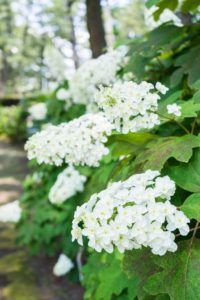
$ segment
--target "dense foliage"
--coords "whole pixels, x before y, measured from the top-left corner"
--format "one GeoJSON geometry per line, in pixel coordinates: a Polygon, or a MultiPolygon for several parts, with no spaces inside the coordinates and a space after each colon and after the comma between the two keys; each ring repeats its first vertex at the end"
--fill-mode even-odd
{"type": "Polygon", "coordinates": [[[6,136],[14,140],[24,140],[26,136],[26,124],[25,120],[26,118],[26,114],[22,107],[14,105],[10,107],[6,107],[0,106],[0,135],[6,136]]]}
{"type": "MultiPolygon", "coordinates": [[[[31,137],[27,145],[30,156],[41,162],[49,162],[49,157],[58,162],[59,167],[33,164],[33,173],[28,176],[24,184],[25,192],[21,200],[23,212],[19,225],[19,241],[29,247],[33,254],[42,251],[50,255],[64,253],[77,261],[81,279],[85,289],[85,299],[94,300],[169,299],[176,300],[183,299],[188,300],[199,299],[199,266],[200,244],[199,238],[200,204],[200,139],[199,135],[200,87],[200,29],[197,13],[198,1],[185,1],[180,9],[180,15],[184,25],[179,27],[167,22],[142,37],[130,40],[126,65],[122,72],[131,77],[136,84],[126,81],[110,87],[99,88],[101,95],[95,97],[97,105],[104,111],[108,121],[115,125],[115,131],[98,141],[100,129],[92,125],[79,128],[76,123],[85,118],[85,107],[79,98],[80,103],[73,104],[73,96],[70,92],[70,85],[63,86],[70,93],[66,97],[68,101],[56,101],[59,89],[46,101],[47,113],[40,125],[40,130],[45,123],[57,124],[72,121],[75,129],[72,143],[66,139],[63,144],[63,135],[53,135],[50,127],[40,135],[31,137]],[[158,222],[164,232],[167,227],[170,232],[168,236],[178,245],[167,245],[168,252],[158,251],[158,242],[151,243],[141,240],[134,244],[120,244],[115,235],[112,240],[118,250],[108,246],[107,240],[100,248],[98,241],[102,233],[97,227],[112,224],[120,213],[118,207],[123,202],[126,209],[142,201],[148,188],[152,191],[147,196],[144,209],[149,209],[149,200],[155,200],[151,213],[156,215],[151,224],[158,222]],[[63,160],[74,163],[72,156],[76,154],[75,168],[81,174],[87,177],[84,190],[57,206],[49,202],[49,193],[56,180],[57,176],[64,168],[63,160]],[[79,144],[98,160],[99,164],[89,163],[81,157],[79,144]],[[171,211],[164,220],[158,221],[161,211],[155,212],[158,207],[163,207],[168,202],[171,211]],[[130,116],[126,118],[126,108],[137,98],[148,106],[134,106],[130,116]],[[76,242],[71,242],[72,220],[73,224],[72,236],[82,244],[80,231],[89,238],[89,243],[84,239],[81,251],[76,242]],[[102,149],[102,144],[109,150],[107,155],[95,156],[96,149],[102,149]],[[142,180],[146,170],[158,171],[154,177],[142,180]],[[139,115],[140,126],[127,126],[124,131],[124,125],[133,121],[139,115]],[[132,199],[128,198],[126,192],[128,188],[133,190],[132,199]],[[155,115],[153,125],[148,127],[146,122],[155,115]],[[42,160],[37,158],[42,141],[42,160]],[[114,211],[110,212],[109,201],[114,201],[114,211]],[[107,214],[102,223],[100,213],[107,214]],[[139,84],[145,80],[152,84],[139,84]],[[168,89],[157,83],[162,82],[168,89]],[[98,146],[92,153],[93,145],[98,146]],[[189,19],[184,23],[186,14],[189,19]],[[158,91],[164,94],[158,97],[158,91]],[[65,106],[70,100],[71,106],[65,106]],[[96,226],[92,227],[96,217],[96,226]],[[156,194],[151,194],[155,187],[156,194]],[[89,211],[85,218],[85,210],[89,211]],[[129,82],[131,89],[126,87],[129,82]],[[140,173],[144,174],[137,179],[140,173]],[[154,93],[149,93],[155,88],[154,93]],[[135,114],[135,109],[140,111],[135,114]],[[178,212],[176,217],[174,211],[178,212]],[[149,247],[155,249],[150,251],[149,247]]],[[[177,1],[156,1],[148,0],[147,5],[157,4],[158,8],[155,14],[156,19],[164,8],[176,9],[177,1]]],[[[122,221],[118,228],[114,227],[112,234],[124,228],[122,221]]],[[[142,237],[147,232],[141,232],[145,226],[142,223],[138,231],[142,237]]],[[[67,125],[67,133],[72,134],[71,126],[67,125]]],[[[124,231],[120,236],[121,241],[124,237],[124,231]]],[[[63,127],[55,127],[60,132],[63,127]]],[[[167,234],[166,239],[162,240],[163,246],[167,239],[167,234]]],[[[129,227],[131,235],[133,227],[129,227]]],[[[92,83],[88,80],[88,86],[92,83]]]]}

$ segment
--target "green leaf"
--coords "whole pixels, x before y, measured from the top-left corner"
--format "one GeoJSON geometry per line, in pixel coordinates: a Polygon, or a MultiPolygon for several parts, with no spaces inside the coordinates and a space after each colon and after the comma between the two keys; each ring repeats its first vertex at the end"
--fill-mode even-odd
{"type": "Polygon", "coordinates": [[[164,99],[162,100],[160,100],[158,108],[158,112],[161,114],[165,114],[167,111],[167,105],[175,103],[177,103],[178,100],[180,100],[182,92],[182,91],[178,90],[180,91],[177,91],[171,94],[164,99]]]}
{"type": "Polygon", "coordinates": [[[197,89],[197,90],[200,89],[200,79],[199,79],[192,84],[192,88],[197,89]]]}
{"type": "Polygon", "coordinates": [[[123,271],[121,266],[123,255],[116,252],[112,254],[102,253],[92,253],[89,257],[86,265],[82,268],[83,276],[83,284],[86,289],[84,299],[91,300],[105,300],[118,299],[118,296],[121,295],[120,299],[133,300],[136,296],[136,289],[137,279],[129,279],[127,275],[123,271]]]}
{"type": "Polygon", "coordinates": [[[153,170],[161,170],[168,159],[172,157],[179,161],[184,162],[188,162],[191,157],[193,152],[192,149],[200,146],[200,137],[195,136],[191,135],[186,135],[179,137],[173,137],[161,138],[152,142],[148,143],[145,150],[138,155],[135,161],[136,169],[141,171],[142,170],[152,169],[153,170]]]}
{"type": "Polygon", "coordinates": [[[169,296],[166,294],[161,294],[157,296],[156,295],[155,300],[170,300],[169,296]]]}
{"type": "Polygon", "coordinates": [[[181,81],[183,77],[183,70],[180,68],[179,68],[175,70],[172,74],[170,78],[170,86],[173,87],[178,86],[176,85],[180,84],[181,81]]]}
{"type": "Polygon", "coordinates": [[[131,288],[130,292],[129,297],[130,300],[135,298],[136,297],[135,288],[137,280],[129,279],[126,274],[122,271],[121,266],[121,261],[117,259],[112,259],[109,266],[102,270],[100,270],[99,275],[100,283],[97,288],[96,292],[96,296],[95,299],[98,300],[110,300],[113,294],[116,295],[120,295],[121,292],[125,289],[130,287],[131,288]]]}
{"type": "MultiPolygon", "coordinates": [[[[165,77],[165,64],[169,62],[168,58],[173,54],[172,50],[177,48],[177,44],[181,43],[182,38],[183,39],[185,28],[179,27],[169,24],[164,24],[149,32],[145,37],[134,39],[134,42],[132,42],[129,53],[130,57],[129,63],[126,68],[128,72],[133,72],[133,73],[137,80],[153,80],[159,80],[159,78],[161,71],[165,77]],[[156,63],[156,58],[159,57],[159,62],[156,63]],[[160,60],[161,53],[164,58],[160,60]],[[166,52],[168,59],[165,58],[166,52]],[[155,67],[151,68],[155,63],[155,67]],[[161,68],[162,62],[163,60],[163,65],[161,68]]],[[[170,64],[171,66],[172,62],[171,60],[170,64]]],[[[181,74],[182,77],[182,71],[181,74]]]]}
{"type": "Polygon", "coordinates": [[[85,189],[81,196],[83,202],[84,201],[88,201],[88,200],[92,194],[99,192],[104,189],[105,189],[107,185],[110,178],[112,172],[116,163],[117,162],[112,162],[108,164],[103,164],[98,168],[93,168],[92,171],[93,171],[92,175],[87,182],[87,184],[85,187],[85,189]]]}
{"type": "Polygon", "coordinates": [[[161,0],[148,0],[148,2],[147,0],[145,4],[147,8],[151,8],[153,6],[158,4],[161,0]]]}
{"type": "MultiPolygon", "coordinates": [[[[200,100],[199,103],[195,103],[195,101],[194,97],[191,99],[186,101],[180,100],[182,91],[176,91],[168,97],[159,103],[158,109],[158,113],[165,116],[170,116],[167,111],[167,105],[175,103],[181,106],[181,116],[179,117],[177,117],[177,119],[181,119],[195,117],[197,116],[197,112],[200,111],[200,100]]],[[[165,121],[164,117],[163,120],[165,121]]]]}
{"type": "Polygon", "coordinates": [[[139,53],[133,53],[130,59],[128,64],[125,69],[126,72],[133,72],[138,79],[138,80],[142,80],[144,78],[145,74],[145,69],[147,64],[149,60],[147,57],[141,56],[137,54],[139,53]]]}
{"type": "Polygon", "coordinates": [[[99,283],[99,279],[98,277],[99,273],[97,272],[96,271],[101,269],[103,264],[102,263],[102,259],[106,254],[101,253],[97,253],[93,252],[95,253],[90,253],[90,254],[87,260],[87,264],[85,264],[81,270],[81,271],[83,275],[83,279],[82,283],[85,289],[84,295],[84,299],[90,300],[95,298],[94,297],[95,291],[99,283]]]}
{"type": "Polygon", "coordinates": [[[161,12],[165,9],[167,8],[173,10],[177,7],[178,3],[178,1],[176,0],[148,0],[145,4],[147,8],[150,8],[155,5],[156,6],[158,6],[160,8],[161,12]]]}
{"type": "Polygon", "coordinates": [[[135,153],[138,151],[139,145],[135,147],[131,144],[126,142],[120,141],[122,142],[115,142],[111,144],[109,148],[110,160],[111,160],[116,157],[117,158],[118,158],[125,155],[125,156],[130,154],[135,153]]]}
{"type": "Polygon", "coordinates": [[[150,133],[129,133],[127,134],[115,134],[110,137],[109,137],[108,141],[109,151],[109,155],[104,158],[104,162],[106,157],[106,159],[114,160],[112,159],[117,158],[121,156],[131,155],[135,155],[139,152],[140,152],[143,147],[150,141],[159,137],[155,135],[150,133]]]}
{"type": "Polygon", "coordinates": [[[193,194],[188,197],[180,208],[187,216],[187,217],[191,219],[195,219],[199,221],[200,221],[200,193],[195,193],[197,194],[193,194]]]}
{"type": "Polygon", "coordinates": [[[151,51],[151,56],[154,57],[158,54],[160,55],[160,49],[169,50],[171,51],[172,47],[177,44],[181,40],[183,36],[184,28],[178,27],[174,25],[168,24],[162,24],[164,25],[158,27],[152,31],[150,31],[147,35],[147,40],[145,44],[145,42],[141,43],[140,48],[141,49],[135,49],[136,51],[138,50],[144,54],[148,56],[149,56],[149,51],[151,51]]]}
{"type": "Polygon", "coordinates": [[[137,279],[136,292],[137,296],[139,300],[145,299],[147,293],[143,290],[144,285],[149,277],[149,276],[153,274],[157,271],[159,271],[159,267],[156,266],[153,261],[153,255],[150,251],[149,249],[137,249],[139,250],[127,251],[126,251],[123,262],[123,269],[127,274],[133,281],[137,279]]]}
{"type": "Polygon", "coordinates": [[[109,179],[114,181],[123,180],[132,175],[132,170],[134,169],[134,165],[132,162],[134,157],[140,153],[144,148],[147,143],[153,140],[158,139],[158,136],[150,133],[131,133],[127,134],[116,134],[111,136],[108,141],[110,152],[109,154],[113,160],[116,156],[118,158],[121,156],[125,156],[124,158],[120,157],[122,158],[116,162],[116,164],[113,169],[111,175],[109,179]]]}
{"type": "Polygon", "coordinates": [[[174,73],[171,77],[171,82],[174,87],[178,82],[176,78],[177,74],[178,74],[179,79],[183,77],[183,75],[187,74],[188,76],[188,81],[189,85],[191,85],[196,82],[199,78],[200,68],[200,47],[199,45],[195,47],[184,53],[183,55],[179,56],[178,57],[175,62],[175,66],[178,67],[179,67],[174,73]]]}
{"type": "Polygon", "coordinates": [[[184,0],[181,7],[181,11],[185,12],[183,13],[192,12],[199,7],[200,3],[199,0],[184,0]]]}
{"type": "Polygon", "coordinates": [[[144,145],[146,143],[153,139],[157,138],[157,136],[153,134],[145,132],[143,133],[136,133],[120,134],[116,134],[111,136],[110,140],[113,141],[123,141],[131,144],[132,145],[139,146],[139,147],[144,145]]]}
{"type": "Polygon", "coordinates": [[[169,253],[162,257],[154,256],[154,262],[163,270],[155,274],[150,277],[144,287],[145,291],[152,295],[157,295],[162,293],[169,294],[171,300],[196,300],[200,299],[200,269],[199,265],[200,257],[200,240],[194,239],[185,241],[179,243],[179,248],[177,252],[173,253],[169,253]]]}
{"type": "Polygon", "coordinates": [[[180,117],[181,119],[186,118],[195,117],[197,116],[197,112],[200,111],[200,103],[194,103],[193,99],[192,99],[188,101],[181,101],[180,103],[176,103],[181,105],[181,117],[180,117]]]}
{"type": "Polygon", "coordinates": [[[180,166],[170,167],[168,171],[168,175],[175,181],[178,186],[187,191],[189,191],[195,193],[199,193],[200,191],[200,149],[197,149],[194,153],[194,154],[191,160],[187,164],[185,163],[178,165],[180,166]]]}
{"type": "Polygon", "coordinates": [[[200,103],[200,88],[193,96],[193,98],[192,98],[195,103],[200,103]]]}
{"type": "Polygon", "coordinates": [[[166,8],[172,10],[172,11],[175,10],[178,4],[178,0],[160,0],[158,4],[157,2],[158,9],[159,8],[154,14],[155,21],[156,20],[158,20],[161,14],[166,8]]]}

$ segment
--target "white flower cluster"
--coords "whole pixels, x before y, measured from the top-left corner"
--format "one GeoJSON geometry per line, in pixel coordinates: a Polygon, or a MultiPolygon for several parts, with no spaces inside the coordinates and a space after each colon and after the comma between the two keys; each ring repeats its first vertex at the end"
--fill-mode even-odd
{"type": "Polygon", "coordinates": [[[101,158],[109,152],[108,148],[104,145],[107,141],[107,137],[112,133],[112,126],[104,116],[100,113],[96,114],[87,114],[82,116],[67,123],[63,123],[57,126],[52,126],[30,137],[25,146],[25,150],[28,150],[28,159],[36,159],[39,164],[43,163],[50,164],[61,165],[63,161],[70,164],[94,166],[98,166],[101,158]]]}
{"type": "Polygon", "coordinates": [[[67,76],[69,71],[69,66],[67,62],[67,60],[58,49],[59,48],[52,46],[54,45],[49,45],[45,47],[44,54],[44,58],[45,64],[48,68],[48,77],[49,75],[52,77],[58,81],[58,82],[66,79],[67,76]]]}
{"type": "Polygon", "coordinates": [[[167,105],[167,108],[168,114],[171,114],[175,116],[181,116],[181,106],[176,104],[176,103],[172,104],[167,105]]]}
{"type": "Polygon", "coordinates": [[[28,111],[30,115],[33,120],[38,120],[36,121],[44,120],[46,116],[47,112],[47,109],[46,104],[41,102],[42,103],[37,103],[31,106],[28,110],[28,111]]]}
{"type": "Polygon", "coordinates": [[[158,92],[165,93],[168,89],[160,83],[157,83],[155,87],[150,83],[144,81],[139,84],[129,81],[125,82],[116,82],[113,86],[107,87],[101,87],[99,92],[97,92],[95,96],[95,100],[100,109],[102,109],[109,121],[113,123],[117,131],[124,132],[122,133],[135,132],[139,131],[142,129],[151,129],[156,125],[160,123],[160,121],[156,112],[158,105],[158,101],[160,98],[158,92]]]}
{"type": "Polygon", "coordinates": [[[69,166],[63,171],[59,174],[55,183],[52,187],[49,193],[49,201],[54,204],[60,204],[76,194],[78,192],[82,192],[84,188],[84,184],[86,180],[86,177],[80,174],[73,166],[69,166]]]}
{"type": "Polygon", "coordinates": [[[189,219],[173,205],[169,201],[171,197],[175,192],[175,183],[168,176],[160,177],[160,172],[148,170],[144,173],[134,175],[122,182],[121,181],[111,184],[108,188],[101,192],[92,196],[88,202],[77,208],[73,221],[72,234],[72,240],[78,239],[79,244],[82,244],[82,239],[85,235],[89,240],[89,246],[99,252],[104,250],[110,253],[114,250],[115,245],[121,253],[127,250],[137,249],[143,246],[151,248],[152,253],[159,255],[163,255],[168,251],[175,252],[177,248],[173,231],[178,229],[181,235],[187,235],[189,231],[189,219]]]}
{"type": "Polygon", "coordinates": [[[69,81],[69,86],[71,95],[75,103],[80,103],[88,105],[89,104],[94,103],[93,95],[98,89],[99,85],[107,86],[115,81],[117,72],[121,67],[123,63],[124,59],[124,55],[123,51],[117,50],[112,51],[100,56],[96,59],[92,59],[86,62],[78,69],[74,75],[69,81]]]}
{"type": "Polygon", "coordinates": [[[60,254],[60,255],[57,262],[56,263],[53,269],[53,273],[54,275],[60,277],[58,276],[62,276],[70,272],[70,271],[74,266],[74,265],[70,258],[68,257],[64,254],[60,254]]]}
{"type": "Polygon", "coordinates": [[[20,207],[18,199],[10,203],[6,204],[0,206],[0,222],[11,222],[16,223],[20,220],[22,211],[20,207]]]}

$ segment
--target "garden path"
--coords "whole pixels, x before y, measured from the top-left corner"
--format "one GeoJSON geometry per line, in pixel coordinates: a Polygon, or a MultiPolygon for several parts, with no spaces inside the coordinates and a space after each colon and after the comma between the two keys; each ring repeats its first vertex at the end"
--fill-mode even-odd
{"type": "MultiPolygon", "coordinates": [[[[14,224],[0,223],[0,300],[82,300],[82,291],[79,285],[67,283],[65,278],[55,278],[52,274],[52,268],[53,262],[45,258],[31,258],[25,250],[17,247],[15,242],[16,238],[16,230],[14,224]]],[[[0,205],[18,199],[22,192],[21,182],[27,173],[27,165],[23,146],[14,144],[6,140],[0,140],[0,205]]]]}

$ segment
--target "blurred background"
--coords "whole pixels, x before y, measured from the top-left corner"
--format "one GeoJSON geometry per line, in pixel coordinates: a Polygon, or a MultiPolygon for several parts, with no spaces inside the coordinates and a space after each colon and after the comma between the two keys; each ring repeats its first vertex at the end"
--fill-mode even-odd
{"type": "MultiPolygon", "coordinates": [[[[17,1],[7,0],[1,0],[0,13],[0,97],[19,98],[25,93],[31,93],[38,90],[46,91],[54,88],[56,83],[64,79],[68,79],[70,76],[80,64],[91,57],[97,57],[107,49],[115,46],[120,43],[126,43],[128,39],[136,36],[140,36],[157,25],[152,16],[153,9],[149,10],[145,8],[144,0],[44,0],[21,0],[17,1]]],[[[164,19],[173,18],[171,11],[168,11],[168,16],[165,11],[164,19]]]]}

